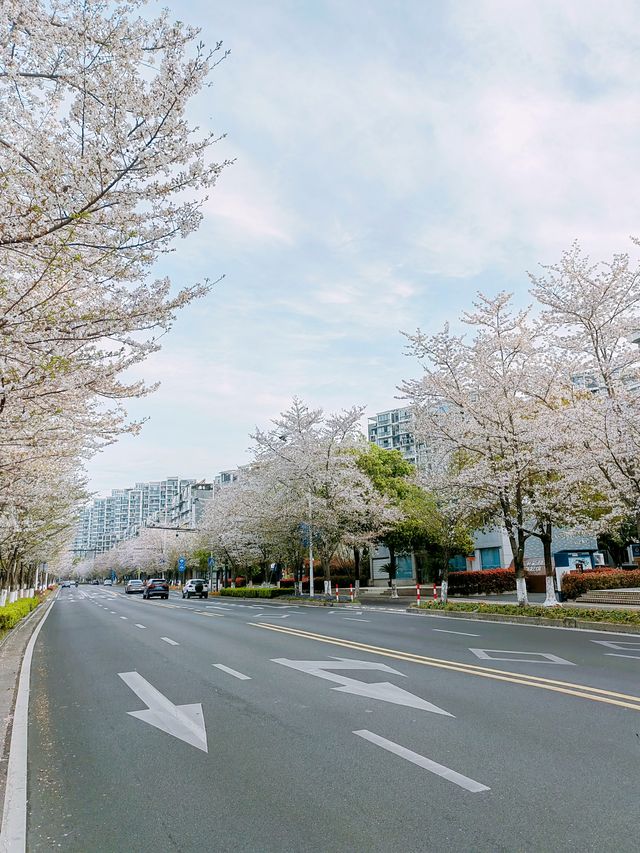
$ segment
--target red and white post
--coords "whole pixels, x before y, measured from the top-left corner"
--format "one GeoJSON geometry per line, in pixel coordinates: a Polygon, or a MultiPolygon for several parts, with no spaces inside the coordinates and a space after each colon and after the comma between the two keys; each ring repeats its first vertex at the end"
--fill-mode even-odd
{"type": "Polygon", "coordinates": [[[419,606],[420,602],[420,598],[421,594],[420,584],[418,582],[416,585],[416,593],[417,603],[419,606]]]}
{"type": "Polygon", "coordinates": [[[353,590],[353,586],[351,583],[349,588],[350,596],[350,600],[352,604],[354,600],[353,590]]]}
{"type": "Polygon", "coordinates": [[[438,600],[437,584],[437,580],[434,579],[433,586],[433,600],[436,601],[438,600]]]}
{"type": "Polygon", "coordinates": [[[339,601],[339,588],[337,584],[336,585],[335,589],[336,595],[336,601],[340,602],[339,601]]]}

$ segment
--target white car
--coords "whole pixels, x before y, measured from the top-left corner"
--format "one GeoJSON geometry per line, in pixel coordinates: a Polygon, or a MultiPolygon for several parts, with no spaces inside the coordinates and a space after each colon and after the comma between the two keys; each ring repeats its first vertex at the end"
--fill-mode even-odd
{"type": "Polygon", "coordinates": [[[204,579],[190,579],[185,585],[182,591],[182,598],[190,598],[193,596],[197,596],[201,598],[208,598],[208,588],[207,583],[204,579]]]}
{"type": "Polygon", "coordinates": [[[103,581],[103,585],[106,586],[112,586],[112,580],[110,579],[106,579],[103,581]]]}

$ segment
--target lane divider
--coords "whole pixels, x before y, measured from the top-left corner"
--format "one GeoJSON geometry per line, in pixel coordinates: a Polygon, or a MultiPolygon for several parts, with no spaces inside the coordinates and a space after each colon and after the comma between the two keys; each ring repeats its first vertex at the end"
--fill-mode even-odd
{"type": "Polygon", "coordinates": [[[585,685],[497,669],[405,652],[306,631],[267,623],[259,623],[249,622],[252,626],[281,633],[289,636],[307,639],[404,661],[432,667],[519,685],[547,690],[638,711],[640,712],[640,697],[585,685]]]}

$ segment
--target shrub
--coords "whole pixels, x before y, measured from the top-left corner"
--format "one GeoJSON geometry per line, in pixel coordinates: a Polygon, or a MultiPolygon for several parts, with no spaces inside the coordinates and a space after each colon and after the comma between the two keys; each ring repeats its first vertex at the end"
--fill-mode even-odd
{"type": "Polygon", "coordinates": [[[281,588],[293,589],[295,584],[295,580],[292,578],[281,579],[280,584],[281,588]]]}
{"type": "Polygon", "coordinates": [[[284,595],[290,595],[291,591],[287,588],[283,589],[268,587],[237,587],[235,588],[224,588],[220,590],[220,596],[227,596],[249,598],[275,598],[284,595]]]}
{"type": "Polygon", "coordinates": [[[566,598],[574,599],[590,590],[629,588],[640,587],[640,570],[634,571],[629,571],[599,570],[601,571],[584,573],[572,572],[565,574],[562,579],[562,592],[566,598]]]}
{"type": "Polygon", "coordinates": [[[448,579],[448,592],[452,595],[495,594],[515,590],[516,586],[515,571],[506,569],[491,569],[493,570],[476,571],[450,572],[448,579]]]}
{"type": "Polygon", "coordinates": [[[562,622],[566,619],[636,625],[640,625],[640,612],[632,610],[617,610],[591,609],[579,607],[546,607],[539,605],[520,606],[516,604],[505,604],[478,602],[448,602],[444,604],[440,602],[427,601],[419,605],[419,609],[441,611],[499,614],[513,616],[530,616],[556,620],[562,622]]]}
{"type": "Polygon", "coordinates": [[[36,597],[21,599],[13,603],[0,608],[0,630],[7,630],[13,627],[39,604],[39,599],[36,597]]]}

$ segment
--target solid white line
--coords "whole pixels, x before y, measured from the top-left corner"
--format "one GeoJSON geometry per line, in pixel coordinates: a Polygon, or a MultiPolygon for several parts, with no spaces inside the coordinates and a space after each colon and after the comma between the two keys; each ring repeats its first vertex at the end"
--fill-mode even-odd
{"type": "Polygon", "coordinates": [[[142,625],[143,624],[136,623],[135,626],[141,629],[146,629],[146,626],[142,625]]]}
{"type": "Polygon", "coordinates": [[[476,637],[482,636],[477,634],[471,633],[454,631],[445,629],[431,629],[436,632],[453,634],[460,635],[476,637]]]}
{"type": "Polygon", "coordinates": [[[354,618],[352,617],[344,617],[344,620],[347,621],[368,622],[367,623],[371,622],[371,620],[354,618]]]}
{"type": "Polygon", "coordinates": [[[251,677],[245,675],[222,664],[213,664],[212,666],[233,676],[241,680],[251,680],[251,677]]]}
{"type": "Polygon", "coordinates": [[[171,645],[176,646],[180,644],[177,642],[167,637],[161,637],[162,640],[171,645]]]}
{"type": "Polygon", "coordinates": [[[53,606],[52,602],[29,640],[22,663],[13,719],[13,724],[0,840],[0,853],[23,853],[26,848],[27,773],[27,745],[30,673],[33,650],[38,636],[53,606]]]}
{"type": "Polygon", "coordinates": [[[354,734],[435,774],[442,777],[467,790],[474,793],[491,790],[489,787],[408,749],[367,730],[353,731],[354,734]]]}

